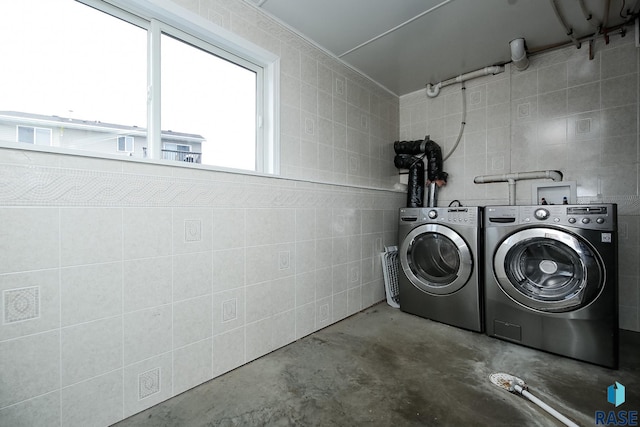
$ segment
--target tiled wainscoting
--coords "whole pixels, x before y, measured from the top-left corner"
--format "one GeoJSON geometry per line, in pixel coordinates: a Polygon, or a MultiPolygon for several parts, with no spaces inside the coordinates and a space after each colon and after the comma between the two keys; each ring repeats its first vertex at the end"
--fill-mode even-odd
{"type": "Polygon", "coordinates": [[[0,328],[0,425],[107,425],[182,392],[384,299],[384,286],[379,255],[384,246],[397,243],[397,208],[405,202],[403,193],[157,165],[4,149],[0,153],[4,160],[0,170],[0,286],[3,307],[0,328]]]}

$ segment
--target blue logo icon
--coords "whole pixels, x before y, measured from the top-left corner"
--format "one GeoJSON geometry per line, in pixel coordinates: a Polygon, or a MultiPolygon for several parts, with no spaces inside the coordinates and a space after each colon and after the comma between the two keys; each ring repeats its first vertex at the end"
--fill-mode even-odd
{"type": "Polygon", "coordinates": [[[614,404],[616,408],[625,402],[625,388],[623,385],[616,381],[615,384],[611,385],[607,388],[607,399],[609,403],[614,404]]]}

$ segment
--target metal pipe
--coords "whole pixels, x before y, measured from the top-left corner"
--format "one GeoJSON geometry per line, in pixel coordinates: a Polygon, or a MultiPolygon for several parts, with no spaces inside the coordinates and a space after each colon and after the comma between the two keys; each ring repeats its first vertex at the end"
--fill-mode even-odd
{"type": "Polygon", "coordinates": [[[568,24],[562,15],[560,11],[556,2],[558,0],[550,0],[553,9],[558,19],[564,27],[567,35],[578,49],[581,47],[581,43],[577,40],[573,34],[573,30],[568,24]]]}
{"type": "Polygon", "coordinates": [[[437,199],[438,187],[436,183],[437,182],[430,182],[428,187],[427,202],[427,207],[436,207],[437,205],[437,199]]]}
{"type": "Polygon", "coordinates": [[[586,20],[589,21],[591,20],[593,16],[592,14],[587,8],[584,0],[579,0],[579,3],[583,13],[586,20]]]}

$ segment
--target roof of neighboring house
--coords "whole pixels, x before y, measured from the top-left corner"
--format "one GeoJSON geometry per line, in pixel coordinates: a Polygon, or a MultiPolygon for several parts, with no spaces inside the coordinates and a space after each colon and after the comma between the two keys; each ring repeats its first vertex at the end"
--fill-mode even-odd
{"type": "MultiPolygon", "coordinates": [[[[134,126],[128,126],[102,122],[61,117],[56,115],[50,116],[29,113],[10,111],[0,111],[0,122],[10,120],[14,123],[27,123],[32,125],[55,126],[83,129],[88,129],[105,132],[115,132],[125,134],[131,134],[146,135],[147,129],[142,127],[134,126]]],[[[169,139],[183,141],[204,142],[205,138],[202,135],[179,132],[175,132],[170,130],[161,130],[162,139],[169,139]]]]}

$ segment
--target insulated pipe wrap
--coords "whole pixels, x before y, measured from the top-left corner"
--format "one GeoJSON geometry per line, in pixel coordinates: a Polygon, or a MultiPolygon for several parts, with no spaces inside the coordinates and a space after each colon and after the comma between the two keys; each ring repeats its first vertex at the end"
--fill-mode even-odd
{"type": "Polygon", "coordinates": [[[409,169],[408,178],[407,207],[424,207],[424,189],[425,175],[424,162],[420,159],[419,159],[413,163],[409,169]]]}

